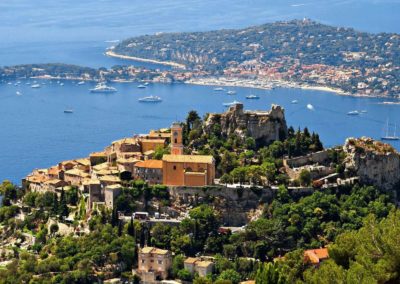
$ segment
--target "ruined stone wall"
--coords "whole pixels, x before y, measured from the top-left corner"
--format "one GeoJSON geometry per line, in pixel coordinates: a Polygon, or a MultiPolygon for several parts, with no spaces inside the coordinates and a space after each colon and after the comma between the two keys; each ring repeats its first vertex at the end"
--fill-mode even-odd
{"type": "Polygon", "coordinates": [[[254,138],[258,144],[265,145],[277,140],[284,139],[287,135],[287,127],[283,108],[277,105],[272,105],[271,111],[244,111],[243,104],[238,104],[231,106],[227,112],[220,114],[210,114],[207,119],[204,126],[204,130],[209,134],[212,130],[214,125],[218,123],[221,125],[221,130],[223,135],[227,136],[231,134],[236,134],[240,137],[246,137],[247,135],[254,138]]]}

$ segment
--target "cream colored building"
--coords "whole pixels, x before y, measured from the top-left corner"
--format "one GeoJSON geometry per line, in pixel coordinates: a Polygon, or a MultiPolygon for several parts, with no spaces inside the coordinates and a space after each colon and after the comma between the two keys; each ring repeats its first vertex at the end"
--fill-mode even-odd
{"type": "Polygon", "coordinates": [[[144,277],[147,283],[151,283],[151,279],[166,279],[168,276],[168,272],[171,267],[172,263],[172,255],[170,251],[157,248],[153,247],[145,247],[140,249],[138,257],[138,267],[137,272],[142,275],[142,281],[144,277]]]}
{"type": "Polygon", "coordinates": [[[188,257],[184,262],[184,268],[187,269],[193,276],[196,272],[200,277],[204,277],[213,272],[214,264],[212,261],[201,258],[196,258],[188,257]]]}

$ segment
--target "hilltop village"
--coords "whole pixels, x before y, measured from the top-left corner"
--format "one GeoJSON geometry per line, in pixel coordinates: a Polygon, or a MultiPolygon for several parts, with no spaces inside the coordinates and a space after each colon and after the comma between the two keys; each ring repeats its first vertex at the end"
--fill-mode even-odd
{"type": "MultiPolygon", "coordinates": [[[[373,226],[388,230],[385,226],[397,222],[399,213],[395,210],[397,199],[397,188],[400,182],[400,155],[389,145],[367,138],[349,138],[342,147],[324,149],[318,135],[306,129],[296,130],[286,125],[284,108],[273,104],[270,110],[250,111],[244,109],[242,104],[235,104],[223,113],[206,114],[202,119],[195,110],[189,112],[186,121],[173,123],[170,128],[153,130],[147,134],[124,138],[113,142],[101,152],[91,153],[88,157],[64,161],[47,169],[37,169],[22,180],[22,188],[18,188],[5,180],[0,187],[4,200],[0,213],[0,283],[91,283],[98,280],[107,283],[221,283],[268,283],[271,274],[275,275],[276,283],[323,283],[330,277],[326,270],[341,269],[337,277],[350,277],[354,273],[363,273],[375,281],[383,279],[381,274],[368,272],[377,268],[379,260],[392,253],[394,244],[382,241],[380,257],[369,257],[364,251],[373,240],[363,232],[373,226]],[[365,268],[363,262],[357,262],[361,255],[368,258],[370,268],[365,268]],[[347,246],[346,239],[354,243],[353,250],[342,255],[347,246]],[[354,265],[343,264],[343,260],[354,261],[354,265]]],[[[390,272],[396,265],[389,261],[384,269],[390,272]]],[[[400,226],[395,226],[392,233],[397,234],[400,226]]],[[[373,231],[374,237],[379,237],[379,231],[373,231]]],[[[394,272],[391,279],[399,280],[394,272]]]]}

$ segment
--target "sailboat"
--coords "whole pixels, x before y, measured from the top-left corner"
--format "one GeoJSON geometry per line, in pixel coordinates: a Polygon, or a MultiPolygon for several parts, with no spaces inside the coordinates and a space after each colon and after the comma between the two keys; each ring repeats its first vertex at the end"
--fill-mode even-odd
{"type": "Polygon", "coordinates": [[[381,137],[381,140],[400,140],[400,137],[396,136],[397,125],[395,123],[395,126],[393,136],[389,135],[389,120],[387,120],[386,132],[385,136],[381,137]]]}

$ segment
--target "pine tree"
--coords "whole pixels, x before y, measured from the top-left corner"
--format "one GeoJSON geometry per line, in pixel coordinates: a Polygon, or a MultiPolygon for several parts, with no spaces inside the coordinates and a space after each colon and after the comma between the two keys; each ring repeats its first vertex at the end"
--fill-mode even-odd
{"type": "Polygon", "coordinates": [[[58,210],[59,214],[59,218],[62,219],[63,217],[67,217],[69,213],[69,208],[68,208],[66,200],[65,195],[64,189],[62,189],[61,193],[59,206],[58,210]]]}

